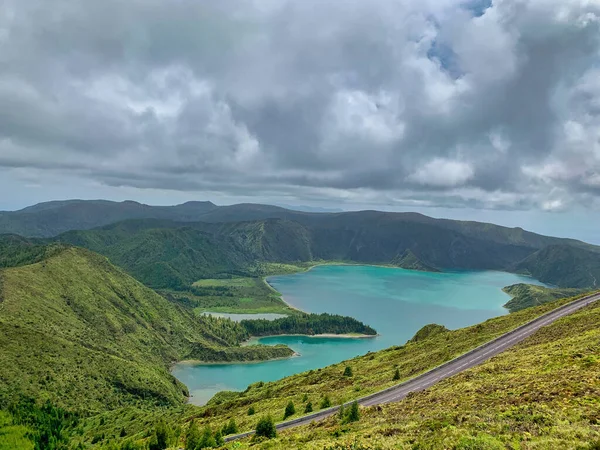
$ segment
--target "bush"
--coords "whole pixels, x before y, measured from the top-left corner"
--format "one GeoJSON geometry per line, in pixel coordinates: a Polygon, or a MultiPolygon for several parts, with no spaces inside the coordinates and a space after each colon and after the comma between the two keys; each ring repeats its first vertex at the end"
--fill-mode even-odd
{"type": "Polygon", "coordinates": [[[169,446],[171,438],[171,431],[169,427],[161,420],[156,426],[153,434],[149,442],[149,450],[165,450],[169,446]]]}
{"type": "Polygon", "coordinates": [[[348,423],[355,422],[360,420],[360,415],[358,402],[354,401],[351,405],[350,407],[345,414],[343,419],[343,423],[348,423]]]}
{"type": "Polygon", "coordinates": [[[234,419],[232,417],[231,420],[223,427],[222,431],[222,435],[228,435],[235,434],[238,432],[238,428],[236,423],[234,419]]]}
{"type": "Polygon", "coordinates": [[[305,403],[308,399],[308,394],[305,393],[302,398],[302,402],[305,403]]]}
{"type": "Polygon", "coordinates": [[[206,426],[203,431],[198,445],[195,449],[213,448],[218,446],[215,439],[212,434],[210,427],[206,426]]]}
{"type": "Polygon", "coordinates": [[[394,381],[398,381],[400,378],[400,373],[398,367],[395,371],[394,375],[392,379],[394,381]]]}
{"type": "Polygon", "coordinates": [[[201,436],[197,424],[193,420],[189,426],[188,430],[186,434],[185,450],[195,450],[198,446],[200,442],[201,436]]]}
{"type": "Polygon", "coordinates": [[[350,366],[346,366],[344,371],[343,374],[344,377],[351,377],[353,376],[353,372],[351,367],[350,366]]]}
{"type": "Polygon", "coordinates": [[[328,395],[325,395],[322,400],[320,404],[320,408],[323,409],[331,407],[331,401],[328,395]]]}
{"type": "Polygon", "coordinates": [[[311,402],[308,402],[305,407],[304,413],[307,414],[313,412],[313,407],[311,402]]]}
{"type": "Polygon", "coordinates": [[[252,406],[250,406],[249,410],[248,408],[248,413],[246,413],[250,416],[255,414],[255,408],[252,406]]]}
{"type": "Polygon", "coordinates": [[[291,400],[287,405],[285,409],[284,414],[283,420],[287,419],[289,417],[295,414],[295,407],[293,402],[291,400]]]}
{"type": "Polygon", "coordinates": [[[257,424],[256,428],[255,435],[259,437],[275,438],[277,434],[275,425],[270,415],[265,417],[261,418],[257,424]]]}

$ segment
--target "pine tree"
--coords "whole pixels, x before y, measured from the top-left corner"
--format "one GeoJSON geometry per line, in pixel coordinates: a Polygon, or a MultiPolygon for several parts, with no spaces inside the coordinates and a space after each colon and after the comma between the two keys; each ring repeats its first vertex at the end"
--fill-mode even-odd
{"type": "Polygon", "coordinates": [[[398,381],[400,378],[400,373],[398,367],[395,371],[394,375],[392,380],[394,381],[398,381]]]}
{"type": "Polygon", "coordinates": [[[313,412],[313,407],[311,402],[308,402],[306,405],[304,412],[305,414],[313,412]]]}
{"type": "Polygon", "coordinates": [[[256,427],[256,431],[255,432],[256,436],[261,437],[272,438],[276,437],[277,433],[276,432],[276,428],[272,419],[271,416],[267,416],[260,419],[256,427]]]}
{"type": "Polygon", "coordinates": [[[255,413],[255,408],[252,406],[250,406],[249,410],[248,408],[248,413],[247,413],[250,417],[250,415],[254,415],[255,413]]]}
{"type": "Polygon", "coordinates": [[[350,366],[346,366],[344,371],[343,374],[344,377],[352,377],[353,375],[352,368],[350,366]]]}
{"type": "Polygon", "coordinates": [[[189,426],[188,430],[186,434],[186,439],[185,450],[196,450],[200,442],[201,437],[200,432],[197,425],[195,421],[192,421],[189,426]]]}
{"type": "Polygon", "coordinates": [[[210,427],[206,426],[203,431],[198,445],[196,448],[198,449],[211,448],[216,447],[216,443],[215,439],[212,434],[210,427]]]}
{"type": "Polygon", "coordinates": [[[218,447],[222,446],[224,444],[224,440],[220,430],[218,430],[215,434],[214,438],[215,442],[215,446],[218,447]]]}
{"type": "Polygon", "coordinates": [[[331,405],[331,401],[328,395],[325,395],[322,400],[320,404],[320,408],[322,409],[329,408],[331,405]]]}
{"type": "Polygon", "coordinates": [[[308,399],[308,394],[305,393],[302,398],[302,402],[305,403],[308,399]]]}
{"type": "Polygon", "coordinates": [[[285,409],[284,414],[283,420],[287,419],[289,417],[295,414],[295,407],[293,402],[291,400],[287,405],[285,409]]]}
{"type": "Polygon", "coordinates": [[[359,421],[360,417],[359,406],[357,401],[354,401],[345,415],[343,422],[346,423],[354,422],[359,421]]]}

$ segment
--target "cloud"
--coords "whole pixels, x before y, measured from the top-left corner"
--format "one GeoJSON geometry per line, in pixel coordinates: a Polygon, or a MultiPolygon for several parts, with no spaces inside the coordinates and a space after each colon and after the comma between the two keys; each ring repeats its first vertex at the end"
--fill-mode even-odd
{"type": "Polygon", "coordinates": [[[6,0],[0,13],[0,165],[16,174],[36,170],[58,179],[84,178],[107,186],[197,192],[246,193],[307,199],[318,197],[363,203],[385,199],[389,204],[514,209],[555,209],[596,199],[600,192],[600,77],[600,2],[586,0],[497,0],[489,2],[455,0],[361,1],[306,0],[213,2],[141,0],[128,1],[6,0]]]}
{"type": "Polygon", "coordinates": [[[408,178],[419,184],[427,186],[444,187],[449,188],[463,185],[474,176],[474,171],[470,164],[463,162],[439,158],[434,158],[423,166],[417,169],[417,171],[408,178]]]}

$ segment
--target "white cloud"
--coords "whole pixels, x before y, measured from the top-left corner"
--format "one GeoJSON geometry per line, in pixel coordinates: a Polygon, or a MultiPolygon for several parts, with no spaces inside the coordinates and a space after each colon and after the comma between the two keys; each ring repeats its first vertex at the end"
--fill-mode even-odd
{"type": "Polygon", "coordinates": [[[471,165],[465,162],[440,158],[435,158],[421,167],[413,174],[409,176],[409,180],[413,181],[421,185],[439,187],[454,187],[463,185],[474,176],[474,170],[471,165]]]}

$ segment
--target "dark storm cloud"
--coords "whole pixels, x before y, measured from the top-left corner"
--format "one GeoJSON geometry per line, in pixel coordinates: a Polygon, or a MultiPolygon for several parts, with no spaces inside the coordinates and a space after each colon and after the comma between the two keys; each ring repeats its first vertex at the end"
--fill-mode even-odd
{"type": "Polygon", "coordinates": [[[6,0],[0,15],[0,166],[82,176],[110,185],[188,191],[277,192],[302,198],[323,197],[395,203],[516,209],[538,207],[549,210],[596,197],[600,186],[600,95],[599,44],[600,3],[580,0],[499,0],[491,3],[450,0],[302,1],[269,0],[216,2],[142,0],[93,2],[6,0]]]}

